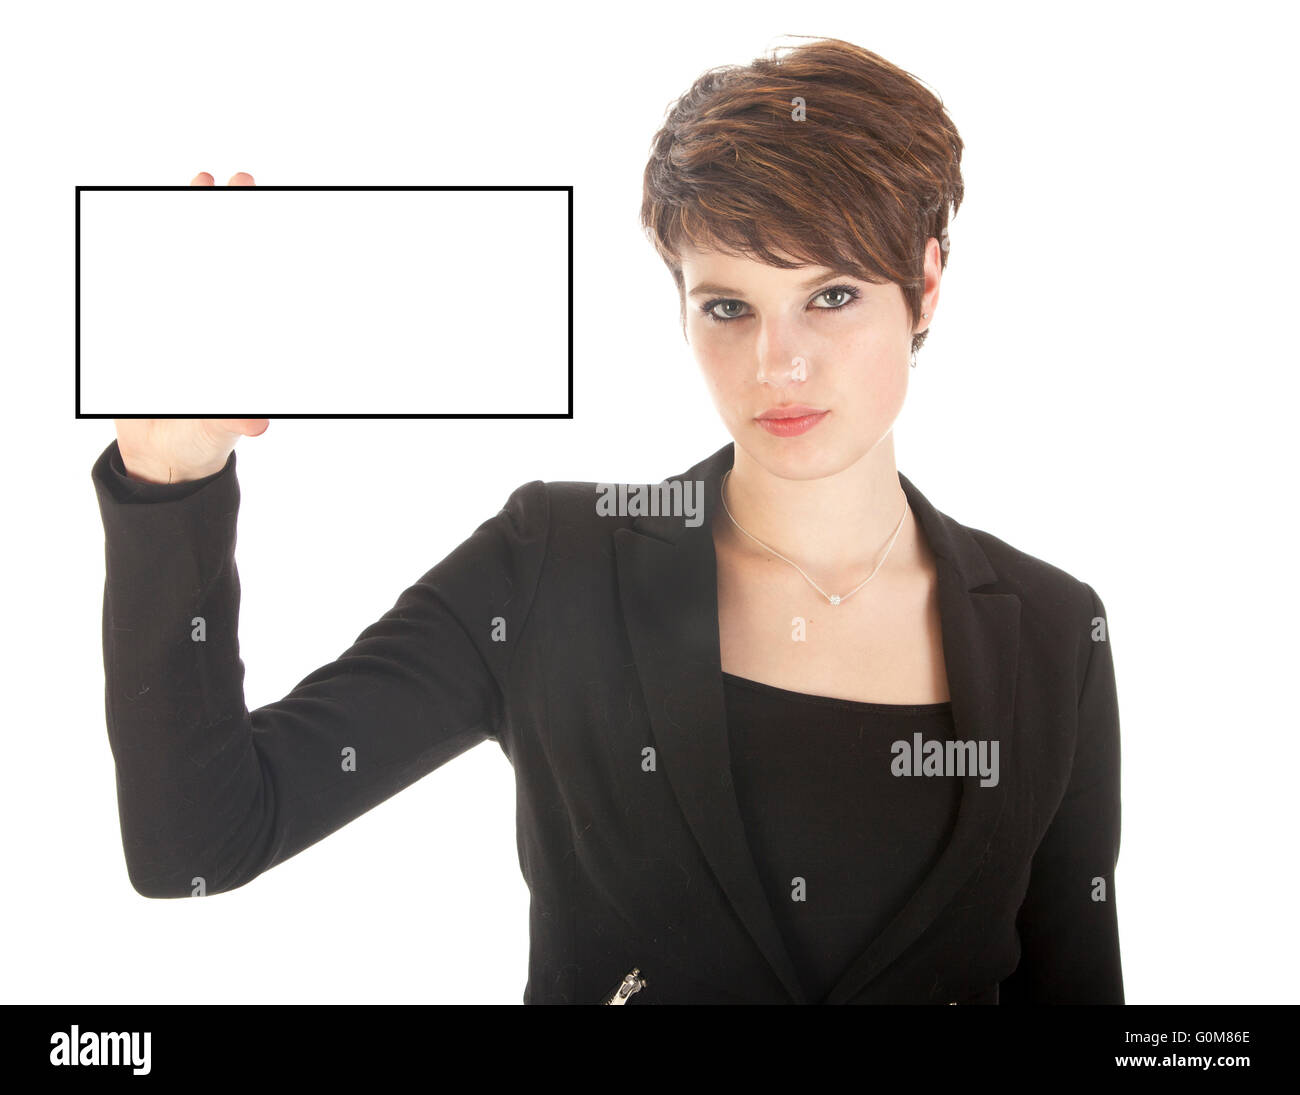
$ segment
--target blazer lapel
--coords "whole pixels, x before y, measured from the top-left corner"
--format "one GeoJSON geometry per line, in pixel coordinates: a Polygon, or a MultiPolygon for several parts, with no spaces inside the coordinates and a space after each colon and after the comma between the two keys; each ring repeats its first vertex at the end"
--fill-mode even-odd
{"type": "Polygon", "coordinates": [[[998,577],[969,530],[937,511],[902,473],[899,480],[936,556],[942,637],[956,740],[999,742],[999,780],[995,786],[981,786],[978,772],[963,776],[958,816],[948,842],[926,877],[883,931],[851,965],[825,999],[826,1004],[848,1003],[930,926],[985,857],[1005,806],[1007,781],[1004,776],[1013,751],[1012,731],[1020,634],[1020,599],[1016,594],[980,593],[977,587],[994,583],[998,577]]]}
{"type": "Polygon", "coordinates": [[[718,621],[716,560],[711,530],[721,477],[730,463],[730,445],[676,478],[704,484],[703,521],[696,527],[686,525],[683,517],[640,517],[614,535],[623,612],[658,751],[658,764],[668,780],[684,816],[729,901],[752,938],[794,1001],[805,1003],[807,999],[776,922],[751,853],[732,779],[730,751],[726,730],[718,621]]]}
{"type": "MultiPolygon", "coordinates": [[[[735,458],[731,443],[674,479],[703,484],[702,522],[689,527],[682,516],[640,516],[614,534],[621,599],[628,633],[659,751],[659,763],[694,835],[740,920],[795,1003],[808,1002],[768,901],[748,843],[731,774],[720,655],[716,563],[710,523],[720,498],[720,480],[735,458]]],[[[944,649],[957,738],[1000,741],[1000,762],[1008,747],[1019,639],[1019,598],[1009,594],[978,594],[974,588],[996,581],[996,575],[970,532],[940,513],[900,473],[900,482],[937,558],[944,649]]],[[[841,977],[825,1002],[838,1003],[851,999],[925,930],[976,867],[997,826],[1004,799],[1002,779],[993,787],[980,787],[978,774],[965,776],[957,821],[946,848],[905,906],[841,977]]]]}

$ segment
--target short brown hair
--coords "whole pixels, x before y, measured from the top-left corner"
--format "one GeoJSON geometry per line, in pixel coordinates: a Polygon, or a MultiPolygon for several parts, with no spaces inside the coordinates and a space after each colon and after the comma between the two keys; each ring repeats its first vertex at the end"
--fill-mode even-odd
{"type": "MultiPolygon", "coordinates": [[[[930,237],[940,240],[942,266],[947,265],[949,205],[954,216],[964,195],[960,167],[963,144],[940,99],[914,77],[871,51],[838,39],[817,39],[806,45],[781,47],[745,66],[727,65],[708,70],[673,104],[654,140],[644,175],[641,223],[677,283],[685,328],[685,295],[679,248],[687,246],[749,256],[785,269],[814,263],[853,274],[871,283],[897,282],[917,323],[924,286],[924,250],[930,237]],[[797,100],[803,101],[806,120],[795,120],[797,100]],[[777,251],[796,257],[797,263],[779,259],[777,251]]],[[[928,331],[913,335],[912,350],[919,349],[928,331]]]]}

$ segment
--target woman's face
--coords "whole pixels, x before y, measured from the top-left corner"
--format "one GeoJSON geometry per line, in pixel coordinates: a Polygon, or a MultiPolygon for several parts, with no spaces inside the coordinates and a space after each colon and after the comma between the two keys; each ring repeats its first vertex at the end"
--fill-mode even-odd
{"type": "MultiPolygon", "coordinates": [[[[791,479],[821,478],[850,467],[888,435],[906,396],[913,328],[901,289],[894,283],[874,284],[821,267],[783,269],[746,257],[691,250],[681,255],[686,301],[686,335],[720,414],[739,448],[772,474],[791,479]],[[790,410],[820,412],[820,416],[765,427],[760,417],[775,411],[788,414],[790,410]]],[[[924,309],[932,314],[937,295],[937,261],[934,287],[930,288],[930,255],[927,251],[927,290],[924,309]]],[[[923,330],[929,321],[922,318],[915,330],[923,330]]],[[[930,241],[937,260],[938,241],[930,241]]]]}

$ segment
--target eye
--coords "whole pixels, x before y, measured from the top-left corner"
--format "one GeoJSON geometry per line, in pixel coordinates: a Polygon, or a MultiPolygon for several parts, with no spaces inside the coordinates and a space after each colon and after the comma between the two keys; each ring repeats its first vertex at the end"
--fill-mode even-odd
{"type": "MultiPolygon", "coordinates": [[[[745,307],[744,301],[728,298],[713,298],[700,306],[704,315],[713,322],[725,324],[743,318],[746,313],[735,311],[745,307]]],[[[861,298],[861,291],[852,285],[840,284],[823,289],[813,297],[814,301],[825,298],[833,298],[831,302],[823,306],[815,306],[813,310],[830,311],[844,310],[861,298]]]]}
{"type": "Polygon", "coordinates": [[[820,292],[814,299],[825,298],[837,295],[841,298],[839,303],[831,303],[828,310],[841,310],[859,298],[861,294],[855,287],[846,284],[834,286],[820,292]]]}
{"type": "Polygon", "coordinates": [[[732,299],[715,298],[701,306],[706,316],[717,322],[726,322],[741,317],[735,314],[718,315],[715,308],[736,306],[743,307],[743,302],[732,299]]]}

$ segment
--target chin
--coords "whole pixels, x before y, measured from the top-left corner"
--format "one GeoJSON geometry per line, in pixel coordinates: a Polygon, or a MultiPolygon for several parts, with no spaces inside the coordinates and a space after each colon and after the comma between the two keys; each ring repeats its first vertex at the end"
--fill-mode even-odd
{"type": "Polygon", "coordinates": [[[868,451],[860,446],[846,446],[842,440],[828,435],[825,439],[814,440],[810,434],[795,438],[783,438],[770,435],[751,421],[747,431],[749,435],[735,438],[738,449],[743,449],[749,458],[770,474],[779,478],[798,481],[819,479],[836,474],[850,467],[868,451]]]}

